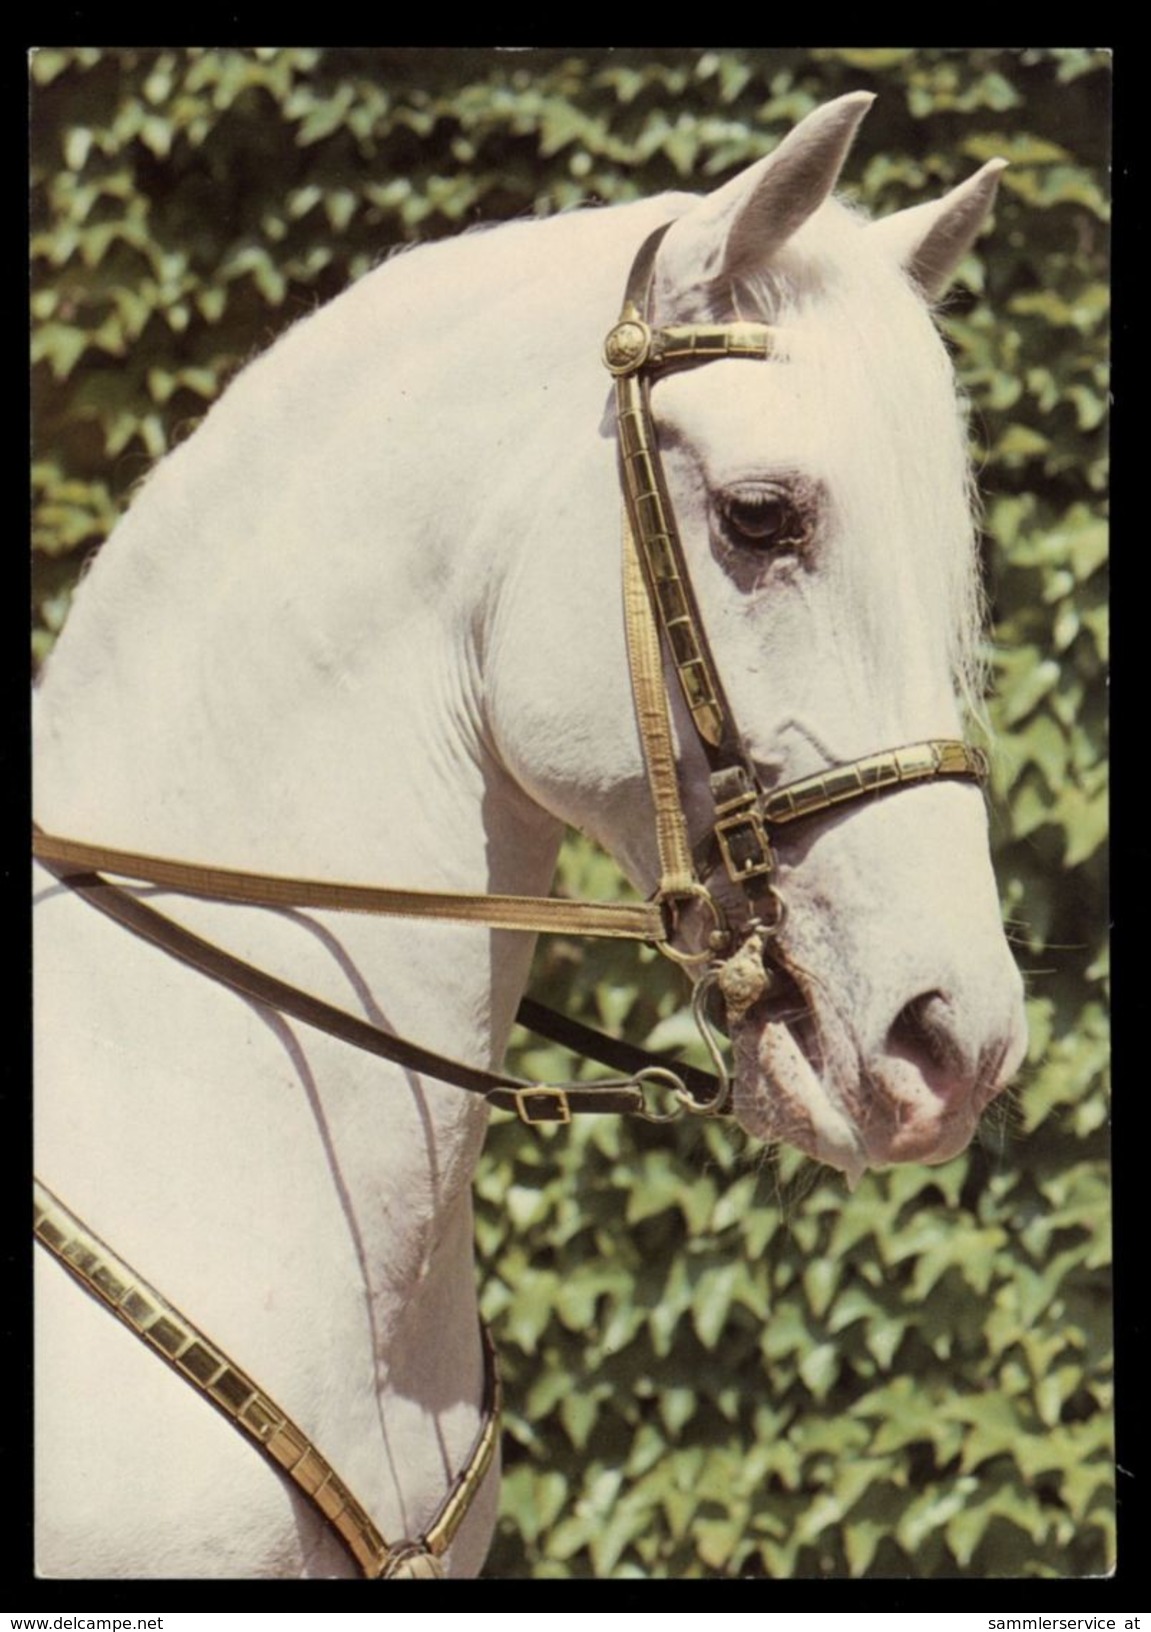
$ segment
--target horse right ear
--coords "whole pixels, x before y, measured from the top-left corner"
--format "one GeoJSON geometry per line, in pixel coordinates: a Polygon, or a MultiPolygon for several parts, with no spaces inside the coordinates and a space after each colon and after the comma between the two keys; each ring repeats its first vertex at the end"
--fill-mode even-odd
{"type": "Polygon", "coordinates": [[[867,233],[897,259],[928,301],[941,297],[966,252],[975,240],[994,202],[1001,173],[1008,165],[1004,159],[992,159],[966,181],[951,190],[942,199],[905,209],[870,225],[867,233]]]}
{"type": "Polygon", "coordinates": [[[853,92],[815,110],[796,126],[772,152],[702,200],[673,222],[659,248],[656,267],[657,306],[663,321],[674,315],[686,316],[705,303],[708,286],[764,269],[775,254],[832,192],[857,128],[875,98],[870,92],[853,92]]]}

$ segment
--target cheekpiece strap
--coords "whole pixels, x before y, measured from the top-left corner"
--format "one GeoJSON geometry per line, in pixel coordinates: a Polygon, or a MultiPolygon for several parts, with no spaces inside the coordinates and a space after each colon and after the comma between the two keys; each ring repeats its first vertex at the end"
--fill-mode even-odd
{"type": "MultiPolygon", "coordinates": [[[[941,777],[985,781],[987,763],[981,751],[957,740],[933,740],[865,757],[766,794],[727,703],[699,612],[664,477],[650,400],[651,378],[662,371],[725,358],[767,359],[773,355],[776,333],[770,325],[749,322],[653,325],[649,322],[652,280],[658,247],[672,223],[665,224],[644,242],[631,269],[621,317],[604,342],[603,359],[615,382],[620,466],[630,538],[641,564],[651,606],[711,767],[710,786],[716,812],[711,837],[703,849],[719,856],[731,882],[741,886],[754,903],[770,892],[775,863],[770,830],[889,789],[941,777]]],[[[650,765],[652,755],[641,709],[641,731],[650,765]]]]}
{"type": "MultiPolygon", "coordinates": [[[[641,566],[648,599],[709,764],[717,817],[714,834],[730,878],[755,899],[764,893],[775,863],[761,811],[762,789],[724,693],[694,592],[663,471],[650,396],[651,378],[658,372],[714,360],[741,358],[763,360],[773,353],[773,329],[760,323],[650,325],[651,285],[656,253],[670,222],[646,239],[633,264],[621,316],[604,342],[604,364],[614,377],[620,466],[626,513],[625,551],[634,550],[641,566]]],[[[661,752],[646,724],[632,656],[633,683],[650,780],[659,787],[650,767],[661,752]]],[[[629,610],[629,632],[635,619],[634,608],[629,610]]],[[[656,796],[657,824],[662,805],[656,796]]]]}

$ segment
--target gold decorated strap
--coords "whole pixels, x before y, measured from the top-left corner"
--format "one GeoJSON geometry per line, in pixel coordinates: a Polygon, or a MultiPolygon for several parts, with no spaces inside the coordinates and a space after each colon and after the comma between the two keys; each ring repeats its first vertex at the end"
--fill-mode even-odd
{"type": "Polygon", "coordinates": [[[659,638],[642,572],[634,536],[625,508],[622,524],[624,604],[629,664],[634,702],[654,809],[660,871],[659,896],[673,897],[693,890],[696,883],[686,823],[680,799],[659,638]]]}
{"type": "Polygon", "coordinates": [[[33,853],[42,860],[86,871],[97,871],[169,888],[180,893],[245,904],[289,908],[313,908],[474,923],[493,928],[541,933],[570,934],[660,942],[666,937],[663,916],[655,903],[572,901],[551,897],[490,896],[354,885],[258,874],[239,870],[204,866],[59,837],[33,829],[33,853]]]}
{"type": "Polygon", "coordinates": [[[628,301],[619,321],[609,333],[604,343],[603,358],[606,367],[617,377],[672,366],[730,358],[765,359],[772,355],[776,331],[760,322],[738,322],[723,324],[672,325],[654,329],[644,320],[634,302],[628,301]]]}
{"type": "Polygon", "coordinates": [[[762,323],[698,324],[651,328],[630,293],[620,318],[604,341],[604,364],[614,376],[621,473],[627,510],[655,613],[664,634],[686,702],[702,740],[713,748],[735,738],[688,578],[670,503],[662,481],[658,447],[648,396],[649,377],[662,368],[726,358],[763,359],[771,355],[775,332],[762,323]]]}
{"type": "Polygon", "coordinates": [[[785,824],[883,790],[938,778],[960,778],[983,782],[987,775],[987,760],[982,751],[958,740],[943,739],[924,742],[860,759],[795,782],[771,793],[763,800],[763,813],[769,824],[785,824]]]}
{"type": "Polygon", "coordinates": [[[673,325],[653,330],[646,364],[649,368],[730,358],[766,359],[772,355],[775,331],[765,324],[753,322],[734,322],[726,324],[673,325]]]}
{"type": "Polygon", "coordinates": [[[84,1225],[38,1179],[34,1183],[34,1236],[82,1285],[227,1418],[302,1491],[343,1542],[368,1579],[443,1575],[438,1561],[454,1537],[491,1464],[497,1441],[501,1398],[494,1350],[486,1327],[481,1326],[484,1353],[485,1393],[481,1426],[471,1453],[419,1540],[389,1544],[327,1460],[290,1417],[241,1368],[84,1225]]]}
{"type": "Polygon", "coordinates": [[[617,411],[621,464],[628,513],[648,583],[689,710],[704,741],[716,747],[724,737],[725,719],[719,689],[694,608],[693,599],[681,569],[681,554],[673,520],[657,474],[657,456],[651,419],[639,379],[629,374],[616,380],[617,411]]]}

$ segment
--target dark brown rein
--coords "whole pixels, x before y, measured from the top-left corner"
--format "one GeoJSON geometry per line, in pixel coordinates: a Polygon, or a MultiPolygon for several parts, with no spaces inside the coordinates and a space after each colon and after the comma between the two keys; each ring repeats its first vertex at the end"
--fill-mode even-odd
{"type": "MultiPolygon", "coordinates": [[[[77,870],[76,855],[103,855],[102,865],[111,871],[126,866],[117,856],[92,847],[67,846],[36,830],[33,836],[33,851],[59,880],[107,917],[186,965],[247,999],[287,1015],[360,1050],[477,1095],[497,1109],[516,1112],[525,1123],[568,1122],[573,1114],[604,1112],[641,1115],[664,1121],[666,1114],[649,1108],[644,1088],[686,1091],[701,1108],[719,1097],[723,1086],[717,1076],[677,1063],[672,1074],[668,1062],[620,1040],[609,1037],[525,998],[516,1018],[529,1029],[628,1076],[578,1084],[544,1085],[485,1070],[447,1057],[394,1034],[247,963],[171,919],[91,869],[77,870]]],[[[140,862],[126,870],[135,877],[138,864],[146,880],[149,874],[140,862]]],[[[205,889],[188,889],[189,894],[205,894],[205,889]]]]}

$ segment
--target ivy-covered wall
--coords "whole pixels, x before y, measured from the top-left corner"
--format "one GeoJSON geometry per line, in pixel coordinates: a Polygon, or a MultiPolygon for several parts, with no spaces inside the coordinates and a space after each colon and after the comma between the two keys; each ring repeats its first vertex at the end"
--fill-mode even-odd
{"type": "MultiPolygon", "coordinates": [[[[34,465],[34,659],[42,660],[66,617],[72,585],[150,464],[194,425],[239,363],[398,244],[455,232],[471,223],[718,182],[765,151],[812,106],[853,88],[879,93],[845,172],[845,191],[879,214],[938,193],[995,154],[1009,158],[993,230],[970,257],[942,318],[973,413],[976,464],[983,493],[996,694],[989,707],[1000,745],[990,803],[1005,908],[1030,991],[1031,1055],[1018,1087],[969,1153],[945,1166],[870,1174],[850,1196],[839,1177],[787,1153],[755,1150],[726,1126],[651,1128],[602,1119],[541,1134],[496,1117],[477,1191],[482,1303],[496,1330],[508,1395],[503,1516],[488,1571],[503,1576],[1030,1576],[1102,1573],[1113,1560],[1105,923],[1106,472],[1109,60],[1085,50],[793,49],[511,52],[362,48],[171,50],[46,48],[31,58],[34,465]]],[[[677,974],[654,959],[609,947],[552,942],[539,956],[534,990],[561,1006],[656,1045],[687,1041],[677,974]]],[[[619,884],[607,860],[574,842],[564,857],[560,887],[609,895],[619,884]]],[[[563,1077],[572,1063],[523,1041],[521,1068],[563,1077]]]]}

